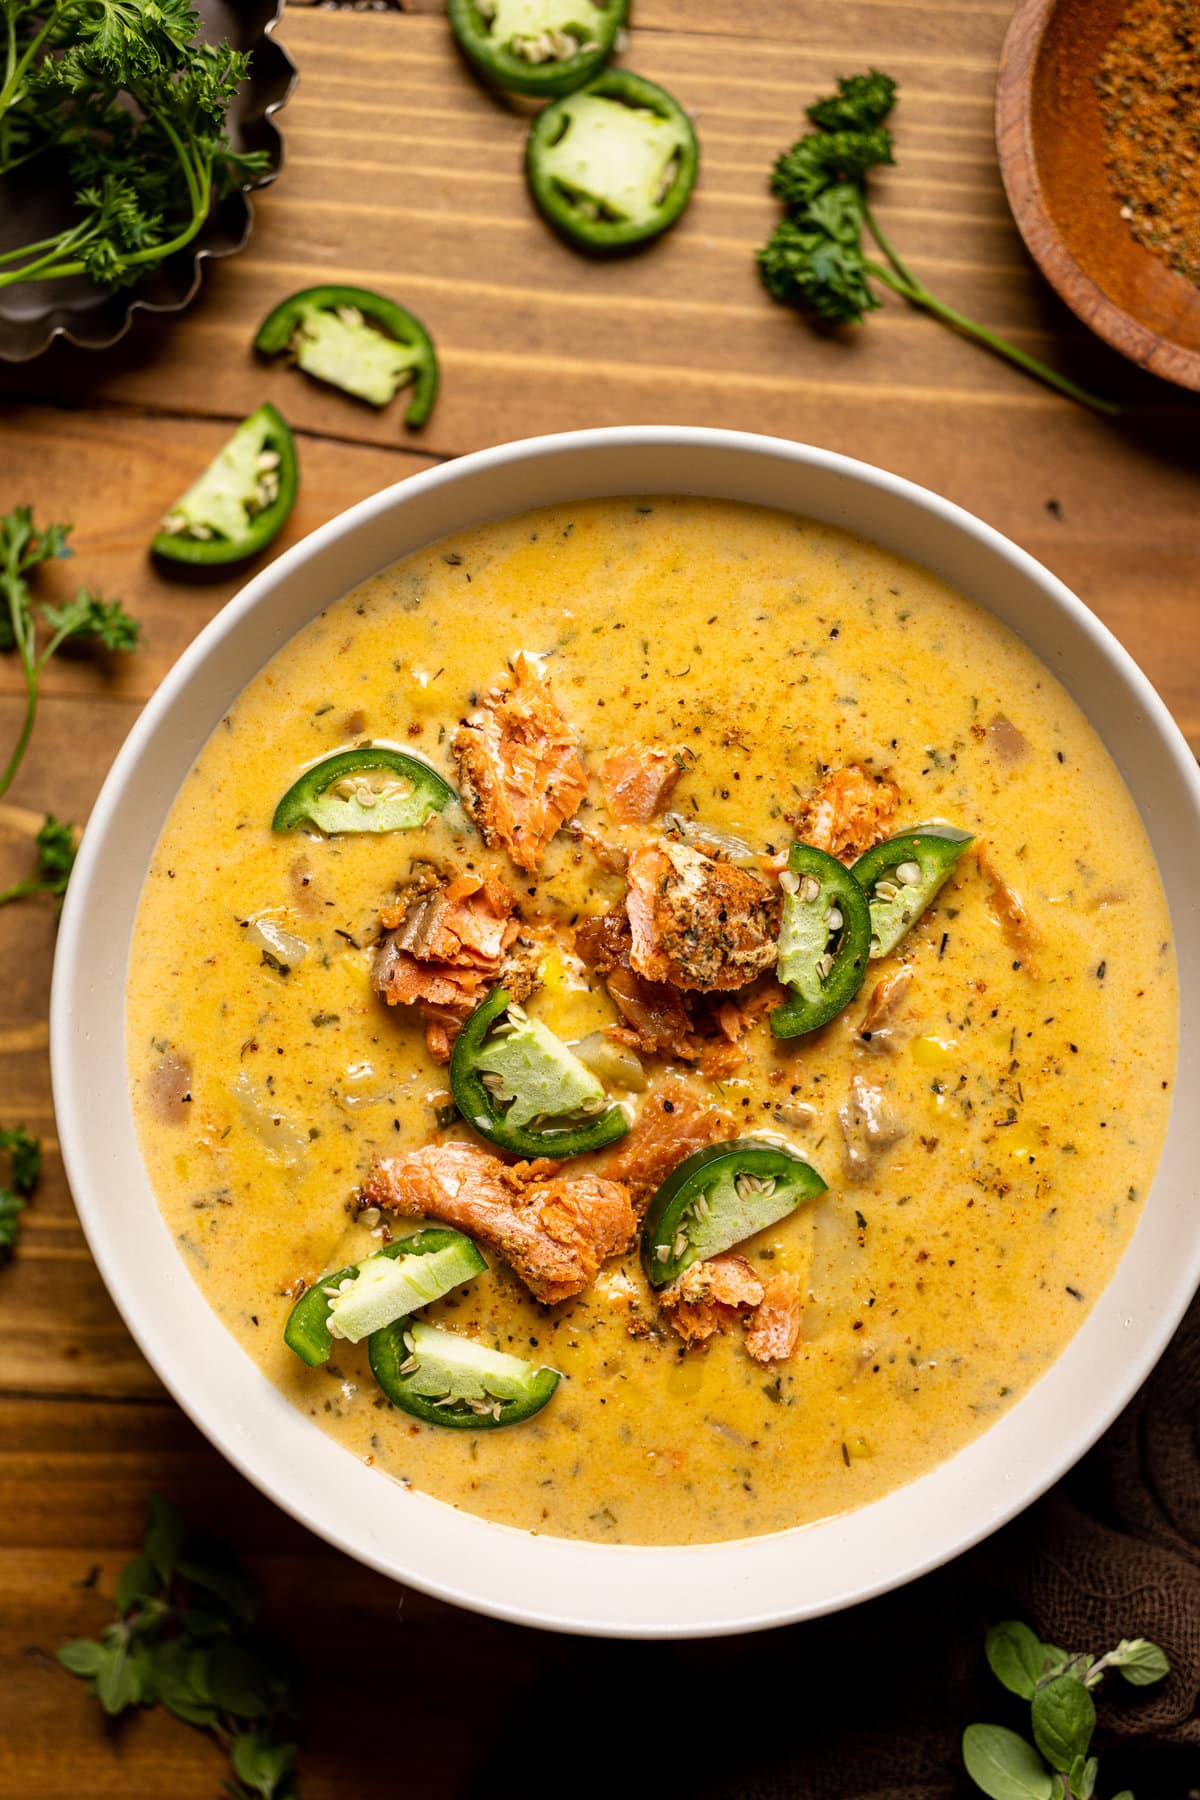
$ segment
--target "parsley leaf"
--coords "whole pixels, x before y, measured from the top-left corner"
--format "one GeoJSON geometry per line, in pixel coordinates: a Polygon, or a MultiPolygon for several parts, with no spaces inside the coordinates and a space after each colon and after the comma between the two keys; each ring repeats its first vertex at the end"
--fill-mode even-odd
{"type": "Polygon", "coordinates": [[[828,132],[851,131],[867,131],[879,125],[890,113],[895,101],[897,85],[893,78],[873,69],[866,74],[837,79],[837,95],[818,100],[807,108],[807,117],[817,128],[828,132]]]}
{"type": "Polygon", "coordinates": [[[1062,393],[1103,412],[1116,413],[1120,408],[1084,389],[992,331],[939,300],[908,268],[885,236],[873,214],[866,191],[869,172],[894,162],[892,133],[886,125],[896,99],[897,83],[877,69],[838,80],[837,91],[810,104],[806,115],[814,127],[777,158],[770,179],[771,190],[785,207],[784,217],[757,256],[761,279],[772,297],[832,325],[856,324],[881,305],[875,284],[885,287],[1062,393]]]}
{"type": "Polygon", "coordinates": [[[885,127],[879,126],[863,131],[844,130],[808,134],[777,159],[771,181],[772,192],[790,208],[805,208],[833,184],[858,181],[872,168],[894,162],[892,135],[885,127]]]}
{"type": "Polygon", "coordinates": [[[106,601],[99,595],[81,589],[73,601],[61,607],[43,603],[41,609],[42,617],[52,628],[58,642],[89,638],[95,640],[106,649],[117,652],[128,652],[136,648],[141,626],[126,613],[120,600],[106,601]]]}
{"type": "Polygon", "coordinates": [[[234,153],[225,128],[229,104],[248,74],[248,54],[199,41],[200,19],[185,0],[59,0],[49,9],[19,0],[2,0],[8,31],[7,73],[0,95],[0,175],[32,163],[30,182],[41,180],[38,158],[66,168],[74,195],[74,217],[60,232],[0,256],[0,288],[14,283],[85,275],[107,290],[130,285],[197,236],[214,202],[267,171],[266,152],[234,153]]]}
{"type": "Polygon", "coordinates": [[[76,856],[76,833],[73,825],[56,819],[53,814],[48,814],[36,835],[37,861],[35,874],[0,891],[0,905],[41,893],[48,893],[60,898],[64,894],[76,856]]]}
{"type": "Polygon", "coordinates": [[[20,1218],[38,1182],[41,1163],[41,1145],[19,1126],[0,1131],[0,1155],[7,1153],[11,1164],[9,1185],[0,1187],[0,1265],[10,1259],[16,1247],[20,1231],[20,1218]]]}
{"type": "MultiPolygon", "coordinates": [[[[36,608],[28,576],[43,564],[72,555],[67,539],[72,526],[58,523],[38,526],[30,505],[21,505],[0,517],[0,653],[16,654],[21,664],[25,693],[24,715],[13,750],[0,769],[0,798],[11,787],[29,743],[36,718],[41,675],[52,656],[66,643],[98,647],[116,653],[129,653],[136,647],[140,628],[119,603],[82,588],[64,605],[45,603],[36,608]],[[39,615],[50,634],[38,648],[39,615]]],[[[42,891],[62,895],[74,856],[74,829],[49,815],[37,836],[38,866],[36,875],[0,893],[0,904],[42,891]]],[[[1,13],[12,0],[0,0],[1,13]]]]}

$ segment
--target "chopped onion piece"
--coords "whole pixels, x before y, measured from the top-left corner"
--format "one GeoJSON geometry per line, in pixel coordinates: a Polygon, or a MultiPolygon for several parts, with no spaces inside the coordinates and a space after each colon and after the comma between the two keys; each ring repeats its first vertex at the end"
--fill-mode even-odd
{"type": "Polygon", "coordinates": [[[588,1069],[604,1082],[629,1091],[643,1092],[648,1084],[642,1063],[632,1049],[613,1042],[598,1030],[572,1046],[573,1052],[588,1069]]]}
{"type": "Polygon", "coordinates": [[[686,844],[701,850],[709,847],[733,861],[748,860],[759,862],[758,853],[742,839],[731,832],[705,825],[702,821],[691,819],[678,812],[669,812],[663,816],[663,830],[666,835],[677,837],[686,844]]]}
{"type": "Polygon", "coordinates": [[[244,1122],[270,1153],[287,1166],[295,1166],[308,1151],[309,1140],[304,1131],[277,1108],[271,1095],[258,1086],[246,1071],[241,1071],[233,1087],[244,1122]]]}
{"type": "Polygon", "coordinates": [[[270,915],[264,914],[251,920],[247,929],[247,938],[259,948],[283,970],[291,970],[300,966],[307,954],[307,946],[303,940],[281,928],[270,915]]]}

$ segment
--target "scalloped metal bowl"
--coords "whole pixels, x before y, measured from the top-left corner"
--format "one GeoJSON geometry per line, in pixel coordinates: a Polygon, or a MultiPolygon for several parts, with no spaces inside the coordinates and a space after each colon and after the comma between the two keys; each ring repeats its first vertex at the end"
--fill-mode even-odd
{"type": "MultiPolygon", "coordinates": [[[[136,312],[164,313],[182,310],[199,290],[205,260],[227,256],[243,248],[252,230],[253,210],[248,188],[214,205],[202,230],[187,248],[158,267],[136,289],[107,293],[84,278],[26,283],[0,289],[0,361],[21,362],[40,355],[57,337],[84,349],[106,349],[126,333],[136,312]]],[[[271,168],[253,187],[261,188],[277,178],[283,159],[283,140],[273,117],[288,100],[298,77],[294,63],[272,36],[285,0],[193,0],[209,37],[252,52],[250,76],[232,102],[229,114],[230,138],[238,150],[266,150],[271,168]]],[[[70,218],[69,190],[49,182],[36,188],[17,177],[0,178],[0,248],[12,248],[45,236],[70,218]]]]}
{"type": "Polygon", "coordinates": [[[80,1218],[104,1281],[161,1380],[225,1456],[289,1513],[381,1574],[465,1606],[541,1627],[632,1637],[700,1636],[743,1631],[832,1612],[914,1578],[994,1531],[1066,1471],[1126,1404],[1163,1350],[1200,1278],[1196,1208],[1200,1113],[1190,1099],[1200,1080],[1200,774],[1167,710],[1121,647],[1078,599],[1028,555],[964,511],[896,476],[820,449],[727,431],[643,426],[584,432],[500,446],[411,477],[340,515],[261,571],[191,645],[142,713],[107,780],[84,834],[60,926],[51,1011],[52,1072],[59,1139],[80,1218]],[[776,1535],[684,1548],[636,1548],[517,1532],[400,1486],[356,1459],[267,1381],[206,1302],[159,1212],[138,1145],[125,1066],[125,989],[140,891],[163,821],[197,753],[248,680],[282,644],[339,595],[420,546],[477,523],[579,498],[668,492],[709,495],[787,509],[830,522],[921,562],[1022,636],[1095,722],[1142,812],[1171,905],[1180,972],[1183,1027],[1176,1103],[1163,1156],[1131,1245],[1065,1352],[1012,1408],[956,1456],[869,1506],[776,1535]]]}

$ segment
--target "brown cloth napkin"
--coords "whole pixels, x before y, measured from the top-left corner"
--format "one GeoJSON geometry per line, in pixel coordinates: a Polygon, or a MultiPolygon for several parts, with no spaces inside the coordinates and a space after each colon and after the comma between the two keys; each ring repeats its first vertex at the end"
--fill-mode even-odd
{"type": "Polygon", "coordinates": [[[1100,1795],[1132,1787],[1138,1800],[1196,1800],[1200,1787],[1200,1311],[1197,1301],[1155,1372],[1105,1437],[1063,1482],[1013,1524],[948,1567],[877,1601],[818,1622],[712,1643],[636,1645],[558,1638],[485,1771],[470,1789],[471,1800],[544,1793],[679,1796],[694,1800],[937,1800],[977,1793],[963,1774],[959,1744],[968,1722],[995,1722],[1028,1732],[1028,1707],[1004,1692],[985,1667],[982,1639],[990,1623],[1023,1617],[1048,1641],[1072,1650],[1106,1650],[1124,1637],[1147,1636],[1167,1651],[1172,1672],[1160,1686],[1137,1690],[1110,1673],[1099,1696],[1100,1795]]]}

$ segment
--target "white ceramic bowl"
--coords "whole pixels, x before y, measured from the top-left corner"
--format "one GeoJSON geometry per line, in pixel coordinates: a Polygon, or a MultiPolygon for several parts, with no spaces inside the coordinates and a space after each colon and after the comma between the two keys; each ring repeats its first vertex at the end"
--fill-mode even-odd
{"type": "Polygon", "coordinates": [[[1099,730],[1142,811],[1171,904],[1182,986],[1181,1097],[1197,1091],[1196,1019],[1200,1019],[1200,778],[1179,730],[1133,662],[1087,608],[1029,556],[962,510],[890,474],[821,450],[761,437],[697,429],[639,428],[591,431],[506,445],[405,480],[332,521],[256,576],[195,641],[153,697],[117,759],[86,830],[62,917],[52,999],[53,1089],[65,1165],[91,1249],[118,1308],[158,1375],[203,1432],[249,1479],[310,1528],[381,1573],[461,1605],[546,1628],[635,1637],[706,1635],[743,1631],[819,1615],[887,1590],[949,1559],[1011,1518],[1071,1466],[1126,1404],[1163,1350],[1200,1280],[1200,1233],[1196,1232],[1200,1109],[1177,1102],[1161,1166],[1129,1250],[1068,1349],[1025,1397],[971,1445],[929,1474],[860,1511],[777,1535],[691,1548],[636,1548],[571,1542],[500,1527],[393,1484],[339,1447],[270,1386],[209,1309],[161,1220],[140,1155],[127,1091],[124,1002],[127,960],[140,887],[165,816],[196,754],[249,677],[321,608],[378,570],[448,532],[545,504],[617,494],[690,492],[790,509],[856,532],[931,569],[1013,628],[1060,678],[1099,730]]]}

